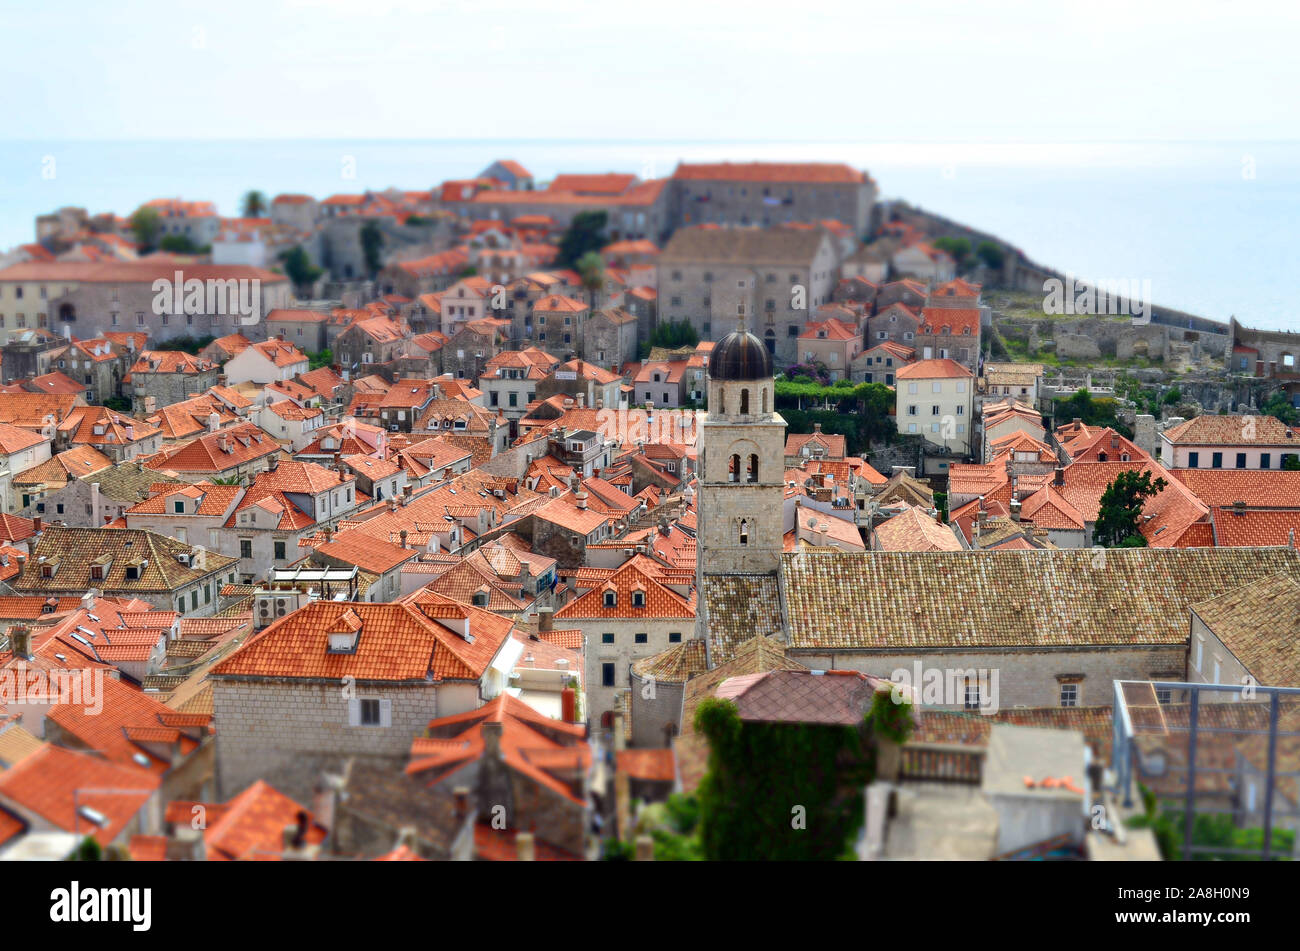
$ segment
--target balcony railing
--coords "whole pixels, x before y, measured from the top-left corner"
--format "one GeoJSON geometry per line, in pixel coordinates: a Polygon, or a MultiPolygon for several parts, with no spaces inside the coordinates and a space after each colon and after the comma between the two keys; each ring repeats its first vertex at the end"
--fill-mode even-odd
{"type": "Polygon", "coordinates": [[[918,743],[905,745],[901,748],[900,781],[952,782],[977,785],[981,783],[985,749],[961,745],[918,743]]]}

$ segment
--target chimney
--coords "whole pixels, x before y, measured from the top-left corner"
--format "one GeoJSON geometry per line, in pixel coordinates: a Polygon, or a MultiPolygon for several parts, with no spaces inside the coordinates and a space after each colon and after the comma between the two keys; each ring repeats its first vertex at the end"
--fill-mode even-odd
{"type": "Polygon", "coordinates": [[[33,517],[33,532],[38,535],[42,530],[42,518],[39,514],[33,517]]]}
{"type": "Polygon", "coordinates": [[[299,810],[294,824],[286,825],[283,829],[283,844],[285,852],[301,850],[306,843],[306,839],[309,823],[309,818],[306,810],[299,810]]]}
{"type": "Polygon", "coordinates": [[[822,430],[821,423],[817,422],[818,423],[814,423],[814,434],[820,434],[822,430]]]}
{"type": "Polygon", "coordinates": [[[1244,515],[1246,512],[1246,503],[1242,500],[1233,501],[1232,510],[1234,515],[1244,515]]]}
{"type": "Polygon", "coordinates": [[[1064,485],[1064,467],[1057,466],[1054,471],[1054,477],[1053,484],[1058,487],[1064,485]]]}
{"type": "Polygon", "coordinates": [[[407,546],[408,531],[404,528],[399,531],[400,543],[400,547],[405,550],[407,546]]]}
{"type": "Polygon", "coordinates": [[[26,625],[19,625],[12,628],[9,633],[9,639],[12,651],[16,658],[25,660],[30,657],[31,631],[26,625]]]}
{"type": "Polygon", "coordinates": [[[210,432],[216,432],[220,426],[220,415],[214,410],[209,414],[208,421],[208,428],[210,432]]]}
{"type": "Polygon", "coordinates": [[[548,632],[553,630],[553,608],[541,608],[538,612],[537,630],[540,632],[548,632]]]}
{"type": "Polygon", "coordinates": [[[529,832],[519,832],[516,836],[516,852],[518,861],[535,861],[535,842],[533,833],[529,832]]]}
{"type": "Polygon", "coordinates": [[[1018,523],[1020,520],[1022,503],[1018,500],[1014,498],[1009,502],[1010,515],[1011,519],[1018,523]]]}
{"type": "Polygon", "coordinates": [[[588,494],[585,492],[579,492],[575,494],[576,506],[581,510],[587,510],[588,494]]]}
{"type": "Polygon", "coordinates": [[[453,794],[455,814],[458,822],[464,822],[470,813],[469,803],[470,789],[465,786],[458,786],[453,789],[453,794]]]}
{"type": "Polygon", "coordinates": [[[561,697],[562,721],[568,723],[572,723],[576,722],[576,690],[572,687],[566,687],[562,689],[561,697]]]}
{"type": "Polygon", "coordinates": [[[501,721],[486,721],[481,725],[481,730],[485,754],[494,758],[500,758],[500,743],[503,729],[501,721]]]}
{"type": "Polygon", "coordinates": [[[626,747],[626,740],[624,726],[624,719],[623,714],[615,712],[613,719],[613,740],[615,752],[622,752],[626,747]]]}
{"type": "Polygon", "coordinates": [[[81,608],[86,611],[94,611],[96,602],[94,589],[88,589],[81,599],[81,608]]]}

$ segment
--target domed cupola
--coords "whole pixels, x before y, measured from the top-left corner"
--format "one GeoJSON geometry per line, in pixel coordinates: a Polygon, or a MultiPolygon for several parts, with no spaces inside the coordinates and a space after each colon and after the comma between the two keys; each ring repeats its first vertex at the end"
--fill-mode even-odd
{"type": "Polygon", "coordinates": [[[715,381],[757,381],[773,378],[772,358],[764,344],[758,337],[741,328],[729,334],[716,344],[709,355],[708,370],[710,378],[715,381]]]}

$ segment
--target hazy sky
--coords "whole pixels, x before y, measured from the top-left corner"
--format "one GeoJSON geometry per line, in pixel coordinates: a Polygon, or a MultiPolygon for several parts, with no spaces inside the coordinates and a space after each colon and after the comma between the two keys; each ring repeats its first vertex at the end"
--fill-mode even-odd
{"type": "Polygon", "coordinates": [[[1268,140],[1300,138],[1300,4],[1120,2],[832,2],[828,0],[670,0],[663,2],[504,0],[225,0],[221,3],[1,0],[3,138],[553,138],[939,141],[1268,140]]]}

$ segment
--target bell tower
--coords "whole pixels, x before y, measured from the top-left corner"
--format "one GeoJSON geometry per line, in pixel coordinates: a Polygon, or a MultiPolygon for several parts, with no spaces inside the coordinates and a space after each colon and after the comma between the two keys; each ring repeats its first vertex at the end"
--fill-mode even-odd
{"type": "Polygon", "coordinates": [[[784,453],[786,423],[774,409],[774,382],[771,356],[760,339],[746,331],[743,326],[718,342],[709,356],[708,409],[699,427],[697,519],[697,586],[703,591],[705,575],[776,574],[783,546],[784,453]]]}

